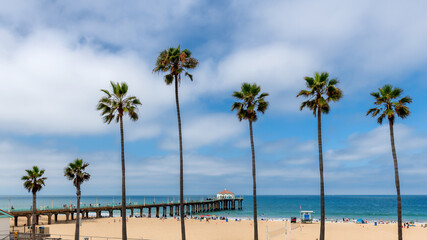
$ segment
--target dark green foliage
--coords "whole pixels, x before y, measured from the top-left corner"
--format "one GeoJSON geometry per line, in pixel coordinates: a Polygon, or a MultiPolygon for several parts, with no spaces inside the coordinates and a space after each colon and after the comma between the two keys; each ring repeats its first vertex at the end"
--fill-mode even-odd
{"type": "Polygon", "coordinates": [[[263,93],[259,94],[261,90],[261,88],[255,84],[243,83],[241,87],[241,92],[235,91],[232,96],[236,98],[240,101],[233,103],[232,107],[232,111],[237,109],[237,116],[240,121],[244,120],[250,120],[254,123],[257,119],[257,112],[260,112],[264,114],[270,104],[266,100],[265,102],[265,97],[269,95],[268,93],[263,93]]]}
{"type": "Polygon", "coordinates": [[[181,73],[185,72],[185,75],[189,77],[192,82],[194,77],[190,74],[189,74],[187,70],[197,68],[198,62],[192,55],[191,51],[187,49],[181,50],[179,45],[177,48],[169,48],[161,52],[157,58],[155,67],[152,72],[169,72],[164,77],[166,84],[169,85],[173,83],[174,78],[178,79],[178,84],[181,80],[181,73]]]}
{"type": "Polygon", "coordinates": [[[79,186],[84,182],[89,180],[90,178],[90,174],[86,172],[85,171],[86,167],[90,166],[89,165],[89,164],[84,162],[82,161],[84,160],[76,158],[74,162],[69,163],[69,165],[65,168],[64,172],[64,176],[69,180],[73,181],[74,186],[79,186]]]}
{"type": "Polygon", "coordinates": [[[376,92],[372,92],[371,94],[375,99],[374,104],[378,106],[370,109],[366,114],[374,117],[378,116],[377,121],[381,125],[383,122],[384,118],[388,118],[390,121],[394,122],[396,115],[403,119],[407,118],[410,114],[410,110],[406,105],[412,102],[412,98],[408,96],[404,97],[399,100],[397,100],[400,96],[402,94],[403,90],[399,88],[394,88],[390,85],[385,85],[376,92]]]}
{"type": "Polygon", "coordinates": [[[27,175],[22,176],[21,180],[25,181],[24,182],[24,186],[28,191],[29,192],[35,193],[40,191],[45,184],[46,177],[42,177],[45,172],[45,170],[44,169],[40,170],[37,166],[33,166],[33,168],[31,169],[25,170],[27,173],[27,175]]]}
{"type": "Polygon", "coordinates": [[[139,117],[137,111],[137,107],[142,104],[139,99],[134,96],[126,97],[128,89],[128,85],[125,83],[116,83],[110,82],[113,90],[112,94],[107,90],[102,89],[101,91],[107,95],[100,99],[97,106],[97,110],[101,110],[104,122],[109,123],[115,118],[117,123],[123,115],[127,114],[132,121],[136,121],[139,117]]]}
{"type": "Polygon", "coordinates": [[[318,107],[322,113],[328,114],[330,110],[329,102],[332,101],[336,102],[340,100],[343,94],[341,90],[335,86],[340,82],[336,79],[328,79],[330,75],[326,72],[323,72],[320,74],[316,72],[314,78],[310,77],[305,77],[306,84],[307,90],[301,90],[297,96],[303,96],[309,99],[303,102],[300,107],[300,110],[307,108],[311,110],[316,117],[317,113],[318,107]]]}

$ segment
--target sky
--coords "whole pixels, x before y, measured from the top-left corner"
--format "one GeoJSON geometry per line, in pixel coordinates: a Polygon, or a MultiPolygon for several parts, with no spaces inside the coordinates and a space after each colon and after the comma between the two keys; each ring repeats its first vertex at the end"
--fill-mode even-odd
{"type": "Polygon", "coordinates": [[[165,84],[161,75],[152,73],[158,53],[169,47],[189,48],[200,64],[192,73],[195,80],[183,79],[179,89],[183,130],[185,194],[214,194],[225,188],[239,194],[252,194],[251,157],[248,121],[240,122],[231,109],[233,91],[239,90],[242,82],[257,83],[268,96],[269,108],[254,125],[258,194],[290,195],[319,193],[319,180],[317,140],[317,121],[309,110],[299,111],[302,98],[296,98],[298,91],[305,88],[304,76],[313,76],[314,72],[329,72],[332,78],[337,78],[344,95],[341,101],[331,104],[330,114],[322,116],[325,181],[325,193],[330,195],[349,194],[395,194],[394,175],[388,125],[378,125],[375,119],[365,116],[374,101],[370,94],[386,83],[404,89],[403,95],[412,96],[411,115],[408,119],[396,121],[395,134],[402,194],[427,194],[427,136],[425,99],[427,87],[427,14],[427,2],[387,0],[376,1],[354,0],[296,1],[292,0],[242,1],[167,0],[163,1],[45,1],[12,1],[2,4],[0,11],[0,100],[2,104],[0,118],[0,195],[28,195],[20,179],[33,164],[45,169],[48,179],[40,195],[73,195],[76,189],[63,175],[65,166],[78,157],[91,164],[87,169],[92,179],[82,186],[83,195],[121,195],[120,139],[118,123],[104,124],[95,106],[103,95],[100,89],[110,89],[109,81],[126,82],[129,86],[129,94],[138,97],[142,102],[137,123],[126,119],[124,123],[127,195],[179,195],[179,165],[178,134],[174,88],[165,84]]]}

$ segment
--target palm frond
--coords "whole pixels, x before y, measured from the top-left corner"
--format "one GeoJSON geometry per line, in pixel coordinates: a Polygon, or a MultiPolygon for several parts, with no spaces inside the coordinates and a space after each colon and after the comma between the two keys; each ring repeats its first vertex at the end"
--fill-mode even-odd
{"type": "Polygon", "coordinates": [[[391,90],[390,94],[390,98],[393,99],[398,98],[400,96],[403,91],[403,90],[399,88],[395,88],[391,90]]]}
{"type": "Polygon", "coordinates": [[[328,114],[330,110],[329,101],[337,102],[342,98],[343,94],[342,90],[335,86],[340,82],[335,78],[329,80],[329,73],[325,72],[319,73],[315,72],[313,77],[309,77],[307,76],[303,79],[305,80],[307,89],[300,90],[296,97],[304,96],[303,97],[309,98],[309,100],[303,102],[300,106],[300,110],[306,108],[310,109],[315,117],[317,117],[317,109],[320,109],[321,113],[328,114]]]}
{"type": "Polygon", "coordinates": [[[127,97],[128,87],[127,83],[123,82],[119,83],[110,82],[110,83],[114,92],[110,93],[106,90],[102,91],[107,95],[100,99],[97,105],[97,110],[101,111],[102,118],[105,123],[110,124],[112,120],[116,119],[118,123],[120,118],[124,115],[129,115],[130,119],[134,121],[138,119],[138,115],[136,113],[139,105],[142,105],[140,100],[134,96],[127,97]],[[131,111],[128,110],[131,109],[131,111]]]}
{"type": "Polygon", "coordinates": [[[181,50],[180,45],[176,48],[171,47],[166,50],[162,51],[158,56],[156,62],[153,72],[169,72],[164,77],[165,83],[168,85],[172,84],[175,78],[179,83],[181,79],[181,73],[185,72],[185,76],[189,77],[192,82],[194,77],[188,72],[188,70],[197,68],[198,63],[197,59],[191,57],[192,55],[191,51],[187,49],[181,50]]]}
{"type": "Polygon", "coordinates": [[[306,87],[310,89],[313,87],[314,83],[315,80],[311,77],[306,76],[304,79],[305,79],[306,83],[306,87]]]}
{"type": "Polygon", "coordinates": [[[232,111],[237,110],[237,116],[240,121],[246,119],[254,122],[258,119],[257,112],[263,113],[264,114],[270,104],[264,99],[270,94],[264,93],[259,94],[262,88],[256,84],[242,83],[241,87],[241,91],[235,91],[232,96],[236,98],[239,102],[234,102],[232,106],[232,111]]]}
{"type": "Polygon", "coordinates": [[[243,92],[241,92],[235,91],[232,96],[241,100],[245,99],[244,98],[244,96],[243,92]]]}
{"type": "Polygon", "coordinates": [[[85,171],[89,164],[78,158],[74,160],[74,162],[69,163],[67,167],[64,170],[64,176],[69,180],[73,181],[73,184],[77,187],[81,185],[84,181],[88,181],[90,178],[90,174],[86,172],[85,171]]]}
{"type": "Polygon", "coordinates": [[[399,100],[399,103],[403,105],[407,104],[412,103],[412,98],[408,96],[404,97],[403,98],[399,100]]]}
{"type": "Polygon", "coordinates": [[[396,115],[403,119],[407,118],[410,114],[410,109],[406,105],[412,102],[412,98],[408,96],[404,97],[399,100],[393,100],[400,96],[403,92],[403,90],[399,88],[395,88],[391,85],[387,84],[380,88],[379,87],[379,92],[374,92],[370,94],[375,98],[374,104],[382,107],[380,108],[374,108],[369,110],[367,116],[370,112],[374,118],[377,114],[381,114],[377,120],[380,125],[386,117],[393,123],[396,115]]]}
{"type": "Polygon", "coordinates": [[[33,166],[32,169],[28,169],[24,171],[28,174],[21,177],[21,180],[25,181],[24,182],[24,188],[26,188],[29,192],[33,192],[34,193],[40,191],[45,184],[46,177],[42,177],[45,172],[45,170],[44,169],[40,170],[37,166],[33,166]]]}

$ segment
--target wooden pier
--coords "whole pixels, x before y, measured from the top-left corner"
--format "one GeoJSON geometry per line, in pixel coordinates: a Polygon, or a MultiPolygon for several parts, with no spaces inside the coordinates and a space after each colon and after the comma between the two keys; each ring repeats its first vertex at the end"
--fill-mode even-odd
{"type": "MultiPolygon", "coordinates": [[[[228,210],[237,210],[242,210],[243,198],[236,198],[232,199],[217,199],[198,201],[194,201],[184,202],[184,208],[186,216],[203,212],[208,212],[228,210]]],[[[143,216],[144,209],[147,209],[147,217],[151,218],[152,214],[152,209],[155,209],[155,217],[160,218],[160,209],[162,209],[162,217],[173,216],[179,216],[180,208],[180,202],[169,202],[167,203],[163,203],[137,204],[133,205],[133,204],[126,205],[126,209],[131,211],[130,217],[139,211],[139,215],[143,216]]],[[[40,216],[48,216],[48,224],[52,224],[52,217],[54,217],[53,221],[57,223],[59,214],[65,215],[66,221],[74,220],[76,212],[76,208],[64,208],[60,209],[55,209],[37,210],[36,217],[36,226],[38,224],[40,216]]],[[[113,206],[107,205],[96,207],[98,206],[82,207],[81,210],[81,214],[82,218],[89,218],[89,213],[95,213],[96,218],[101,218],[101,212],[108,212],[108,217],[113,217],[113,211],[120,211],[120,217],[121,215],[121,205],[118,204],[113,206]]],[[[32,210],[24,211],[17,211],[8,212],[14,217],[14,225],[18,227],[18,217],[27,217],[27,226],[31,226],[32,214],[32,210]]]]}

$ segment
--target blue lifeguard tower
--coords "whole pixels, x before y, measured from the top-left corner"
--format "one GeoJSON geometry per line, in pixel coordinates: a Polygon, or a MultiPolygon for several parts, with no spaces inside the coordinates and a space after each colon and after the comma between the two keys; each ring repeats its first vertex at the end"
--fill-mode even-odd
{"type": "Polygon", "coordinates": [[[313,219],[312,217],[312,213],[315,213],[312,211],[300,211],[300,215],[301,223],[312,223],[313,219]]]}

